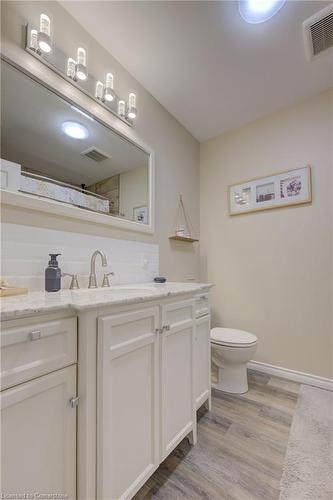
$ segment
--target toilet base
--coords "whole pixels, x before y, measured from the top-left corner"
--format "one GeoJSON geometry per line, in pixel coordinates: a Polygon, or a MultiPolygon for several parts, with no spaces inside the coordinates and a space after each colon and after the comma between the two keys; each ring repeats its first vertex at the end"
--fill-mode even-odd
{"type": "Polygon", "coordinates": [[[235,394],[242,394],[248,392],[247,366],[246,362],[241,364],[226,364],[222,367],[218,367],[218,382],[211,385],[216,389],[225,392],[235,394]]]}

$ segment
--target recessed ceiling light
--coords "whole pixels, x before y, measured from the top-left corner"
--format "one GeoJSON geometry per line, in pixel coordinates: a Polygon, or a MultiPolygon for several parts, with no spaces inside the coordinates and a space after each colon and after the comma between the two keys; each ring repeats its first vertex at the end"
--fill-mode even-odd
{"type": "Polygon", "coordinates": [[[249,23],[255,24],[264,22],[272,18],[283,6],[286,0],[239,0],[239,11],[244,20],[249,23]]]}
{"type": "Polygon", "coordinates": [[[77,139],[84,139],[88,137],[89,133],[87,128],[81,124],[76,122],[71,121],[67,121],[62,124],[62,129],[65,134],[72,138],[77,139]]]}

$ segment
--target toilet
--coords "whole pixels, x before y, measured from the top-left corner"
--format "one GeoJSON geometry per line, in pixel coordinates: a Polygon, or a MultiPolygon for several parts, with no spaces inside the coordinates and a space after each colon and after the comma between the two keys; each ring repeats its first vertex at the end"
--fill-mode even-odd
{"type": "Polygon", "coordinates": [[[256,350],[258,338],[253,334],[245,331],[235,329],[218,327],[211,330],[211,337],[212,359],[213,364],[217,366],[218,370],[218,382],[211,385],[217,389],[228,393],[241,394],[248,391],[247,368],[247,363],[253,356],[256,350]]]}

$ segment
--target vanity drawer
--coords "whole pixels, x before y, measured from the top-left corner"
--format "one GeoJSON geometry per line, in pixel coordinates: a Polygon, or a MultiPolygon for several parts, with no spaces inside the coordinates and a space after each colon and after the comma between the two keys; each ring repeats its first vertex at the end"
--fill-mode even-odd
{"type": "Polygon", "coordinates": [[[178,329],[184,327],[184,325],[191,323],[194,319],[194,299],[189,299],[162,305],[162,326],[167,326],[167,330],[178,329]]]}
{"type": "Polygon", "coordinates": [[[196,318],[198,318],[209,314],[210,312],[209,295],[204,293],[196,296],[195,306],[195,310],[196,318]]]}
{"type": "Polygon", "coordinates": [[[77,358],[77,317],[72,317],[25,326],[2,328],[1,335],[1,362],[0,385],[2,390],[7,388],[72,364],[76,362],[77,358]]]}

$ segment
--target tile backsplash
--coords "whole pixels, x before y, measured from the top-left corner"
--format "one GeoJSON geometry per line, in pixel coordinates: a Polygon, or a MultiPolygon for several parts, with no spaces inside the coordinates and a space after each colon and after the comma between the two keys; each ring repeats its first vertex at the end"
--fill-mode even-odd
{"type": "MultiPolygon", "coordinates": [[[[77,273],[81,289],[87,287],[90,270],[90,261],[92,253],[97,249],[104,251],[107,256],[108,262],[107,270],[115,273],[111,280],[113,284],[137,283],[150,281],[159,273],[159,256],[158,245],[133,241],[102,237],[20,225],[16,224],[4,223],[2,227],[1,256],[2,263],[1,278],[6,280],[10,285],[27,287],[31,291],[39,291],[44,290],[44,271],[49,259],[49,253],[61,253],[58,259],[62,272],[77,273]]],[[[98,282],[100,285],[104,270],[102,270],[100,258],[97,256],[96,265],[98,282]]],[[[70,283],[70,277],[62,278],[62,288],[68,288],[70,283]]]]}

